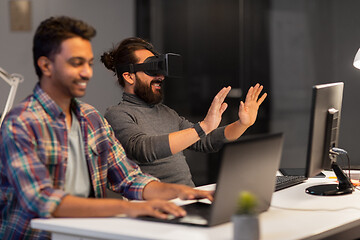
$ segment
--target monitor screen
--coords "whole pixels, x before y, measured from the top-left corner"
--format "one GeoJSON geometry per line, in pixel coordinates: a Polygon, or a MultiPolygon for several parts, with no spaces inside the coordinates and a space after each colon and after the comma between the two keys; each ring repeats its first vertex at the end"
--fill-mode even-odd
{"type": "Polygon", "coordinates": [[[337,195],[352,192],[352,185],[336,162],[336,154],[329,154],[332,149],[338,146],[338,139],[340,123],[343,94],[344,83],[340,82],[332,83],[317,85],[313,86],[311,111],[310,130],[308,145],[307,161],[306,168],[306,177],[313,177],[324,170],[333,169],[339,180],[346,182],[341,185],[342,190],[339,190],[339,184],[330,184],[314,186],[306,190],[307,193],[318,195],[337,195]]]}

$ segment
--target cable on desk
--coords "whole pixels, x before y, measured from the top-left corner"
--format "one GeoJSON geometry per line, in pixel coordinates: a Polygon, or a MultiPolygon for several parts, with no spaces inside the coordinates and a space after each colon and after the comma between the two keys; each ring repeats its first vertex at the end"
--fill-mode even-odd
{"type": "Polygon", "coordinates": [[[347,207],[336,209],[315,209],[317,208],[312,209],[308,209],[294,208],[283,207],[274,205],[271,205],[271,207],[284,210],[299,211],[310,211],[308,212],[316,211],[320,211],[333,212],[345,210],[351,210],[349,209],[355,210],[359,210],[360,212],[360,208],[356,207],[347,207]]]}
{"type": "MultiPolygon", "coordinates": [[[[335,147],[334,147],[330,149],[329,153],[340,157],[342,160],[342,156],[345,155],[346,155],[348,167],[348,178],[351,179],[350,170],[351,169],[350,158],[347,151],[343,149],[335,147]]],[[[346,173],[345,170],[344,172],[346,173]]]]}

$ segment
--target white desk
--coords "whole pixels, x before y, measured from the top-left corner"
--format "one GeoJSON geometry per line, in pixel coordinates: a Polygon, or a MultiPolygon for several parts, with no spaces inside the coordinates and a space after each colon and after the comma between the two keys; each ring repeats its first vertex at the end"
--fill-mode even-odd
{"type": "MultiPolygon", "coordinates": [[[[274,193],[272,201],[272,205],[268,211],[260,215],[260,223],[261,239],[269,240],[310,239],[321,239],[350,229],[360,225],[360,193],[357,189],[353,194],[333,197],[324,197],[308,195],[304,192],[307,187],[317,183],[333,181],[328,179],[309,179],[305,183],[283,190],[274,193]]],[[[52,236],[54,240],[59,239],[132,239],[194,239],[207,240],[232,239],[232,222],[210,228],[186,226],[170,224],[150,222],[125,218],[71,218],[63,219],[35,219],[31,221],[31,227],[52,232],[52,236]]]]}

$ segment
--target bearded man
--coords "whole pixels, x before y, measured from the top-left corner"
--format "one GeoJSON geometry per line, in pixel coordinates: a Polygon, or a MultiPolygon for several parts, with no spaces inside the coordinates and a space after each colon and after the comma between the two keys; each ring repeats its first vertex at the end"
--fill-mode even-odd
{"type": "Polygon", "coordinates": [[[218,92],[213,101],[204,120],[195,124],[180,116],[172,109],[162,103],[162,86],[166,73],[162,71],[156,71],[156,65],[164,59],[164,55],[159,55],[154,49],[152,44],[140,38],[132,37],[124,40],[115,47],[102,55],[101,60],[107,68],[115,73],[119,83],[123,89],[123,99],[118,105],[108,108],[104,116],[112,127],[117,138],[125,149],[127,156],[138,164],[143,172],[156,176],[163,182],[184,184],[190,186],[194,186],[191,174],[182,150],[189,149],[204,152],[214,152],[220,150],[224,143],[238,139],[249,127],[255,123],[259,107],[266,97],[266,93],[259,98],[263,86],[257,84],[249,89],[245,101],[240,103],[238,115],[238,120],[226,126],[219,127],[223,113],[228,106],[224,101],[232,87],[225,87],[218,92]]]}

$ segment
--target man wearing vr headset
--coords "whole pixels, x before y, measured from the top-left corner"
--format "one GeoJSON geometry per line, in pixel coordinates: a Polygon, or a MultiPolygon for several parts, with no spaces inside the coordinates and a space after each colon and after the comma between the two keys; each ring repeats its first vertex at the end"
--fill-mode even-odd
{"type": "Polygon", "coordinates": [[[218,127],[223,113],[228,106],[224,101],[231,88],[227,87],[220,90],[213,100],[206,116],[203,121],[194,124],[179,115],[172,109],[161,103],[163,97],[162,84],[166,76],[178,76],[179,62],[179,55],[171,54],[160,55],[156,52],[151,44],[142,39],[133,37],[124,40],[116,47],[102,55],[101,60],[107,68],[115,73],[124,91],[122,101],[117,105],[107,109],[105,117],[113,128],[116,136],[124,147],[128,157],[137,163],[143,171],[157,177],[164,182],[185,184],[189,186],[194,186],[189,168],[182,150],[189,149],[205,152],[211,152],[218,151],[225,142],[237,140],[256,120],[258,109],[266,97],[266,92],[259,98],[263,86],[257,84],[249,89],[245,101],[240,103],[238,115],[239,119],[233,123],[223,127],[218,127]]]}

